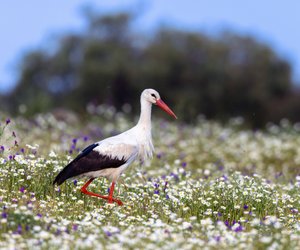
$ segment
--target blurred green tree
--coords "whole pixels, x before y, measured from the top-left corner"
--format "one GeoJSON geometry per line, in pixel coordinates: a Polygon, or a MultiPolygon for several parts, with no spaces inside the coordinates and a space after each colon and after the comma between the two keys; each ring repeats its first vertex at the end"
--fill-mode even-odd
{"type": "Polygon", "coordinates": [[[285,59],[281,58],[268,46],[257,41],[252,37],[236,35],[230,32],[225,32],[216,37],[211,37],[195,32],[181,31],[170,28],[160,28],[152,37],[134,33],[132,28],[133,16],[127,12],[113,15],[96,15],[90,13],[86,15],[87,27],[83,33],[66,35],[60,39],[56,49],[51,51],[38,50],[30,52],[23,58],[20,69],[20,78],[16,87],[9,97],[11,110],[16,112],[19,105],[23,104],[27,105],[27,114],[46,111],[61,106],[72,109],[78,112],[83,111],[88,103],[108,103],[119,109],[126,103],[131,104],[135,112],[138,112],[139,93],[143,88],[152,87],[159,90],[181,119],[192,122],[199,114],[204,114],[209,118],[214,118],[225,120],[234,116],[243,116],[253,126],[258,127],[264,125],[268,121],[276,121],[285,116],[294,120],[298,119],[293,110],[299,110],[300,103],[296,101],[300,94],[293,88],[290,65],[285,59]],[[278,114],[274,108],[283,105],[278,114]],[[293,101],[288,101],[290,96],[293,101]]]}

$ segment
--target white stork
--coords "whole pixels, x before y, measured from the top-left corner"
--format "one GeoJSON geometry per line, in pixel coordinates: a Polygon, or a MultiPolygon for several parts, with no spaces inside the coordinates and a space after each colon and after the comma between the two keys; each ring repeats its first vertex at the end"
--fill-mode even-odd
{"type": "Polygon", "coordinates": [[[119,205],[123,205],[122,201],[113,198],[114,187],[118,178],[133,161],[140,158],[143,161],[152,157],[154,148],[152,143],[151,132],[151,112],[152,104],[156,105],[175,118],[177,118],[173,111],[162,101],[158,92],[153,89],[145,89],[142,93],[140,98],[141,106],[141,111],[139,120],[136,126],[118,135],[104,139],[87,147],[72,161],[57,175],[53,183],[61,184],[66,180],[72,177],[79,176],[86,176],[90,178],[81,189],[82,193],[108,200],[108,204],[115,202],[119,205]],[[112,182],[110,187],[108,196],[98,194],[88,191],[87,188],[95,178],[102,176],[109,178],[112,182]]]}

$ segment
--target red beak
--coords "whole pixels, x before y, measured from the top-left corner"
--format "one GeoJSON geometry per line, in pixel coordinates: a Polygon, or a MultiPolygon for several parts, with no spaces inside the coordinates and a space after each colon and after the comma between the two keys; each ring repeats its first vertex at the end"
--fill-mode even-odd
{"type": "Polygon", "coordinates": [[[155,104],[158,106],[167,113],[172,116],[176,119],[177,119],[177,117],[171,109],[160,99],[158,100],[157,100],[155,104]]]}

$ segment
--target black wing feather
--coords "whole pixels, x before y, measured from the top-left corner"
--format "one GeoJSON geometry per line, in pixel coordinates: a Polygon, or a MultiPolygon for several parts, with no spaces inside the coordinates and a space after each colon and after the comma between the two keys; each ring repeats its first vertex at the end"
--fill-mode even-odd
{"type": "Polygon", "coordinates": [[[74,161],[78,160],[83,157],[90,153],[93,149],[99,145],[98,143],[96,143],[89,145],[89,146],[82,150],[82,151],[74,160],[74,161]]]}
{"type": "Polygon", "coordinates": [[[124,158],[120,159],[111,157],[110,156],[102,155],[99,152],[92,150],[100,144],[95,143],[91,145],[86,148],[71,162],[58,174],[53,183],[53,184],[57,183],[58,185],[62,184],[65,180],[70,178],[76,176],[89,172],[101,170],[108,168],[117,168],[126,163],[126,159],[124,158]]]}

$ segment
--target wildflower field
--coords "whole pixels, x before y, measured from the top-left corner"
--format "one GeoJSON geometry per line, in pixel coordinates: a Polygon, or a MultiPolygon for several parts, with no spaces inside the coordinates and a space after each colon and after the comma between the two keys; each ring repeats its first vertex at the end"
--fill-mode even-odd
{"type": "MultiPolygon", "coordinates": [[[[51,185],[57,173],[87,145],[130,128],[134,123],[122,115],[109,108],[101,106],[94,110],[82,121],[74,115],[67,115],[63,120],[51,114],[39,115],[29,120],[19,117],[12,118],[4,114],[0,115],[0,249],[178,249],[295,249],[300,247],[300,125],[283,120],[278,126],[270,124],[262,131],[245,130],[241,119],[234,119],[224,125],[201,118],[193,125],[183,125],[180,121],[153,119],[153,140],[155,147],[155,155],[152,161],[142,164],[136,163],[129,167],[117,184],[115,195],[123,201],[124,205],[108,204],[103,200],[84,195],[79,191],[86,179],[73,179],[66,182],[59,187],[51,185]]],[[[109,181],[99,178],[90,185],[90,190],[103,194],[108,193],[109,181]]]]}

